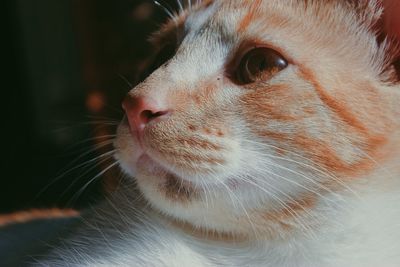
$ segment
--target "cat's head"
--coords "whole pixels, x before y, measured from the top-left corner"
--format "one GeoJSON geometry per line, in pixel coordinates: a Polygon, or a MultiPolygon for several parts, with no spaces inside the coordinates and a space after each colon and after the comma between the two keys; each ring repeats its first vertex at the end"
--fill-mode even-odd
{"type": "Polygon", "coordinates": [[[374,170],[385,154],[382,150],[395,127],[396,105],[399,90],[387,42],[378,39],[376,29],[382,11],[374,1],[357,1],[257,0],[251,1],[233,0],[229,1],[203,1],[173,18],[154,36],[153,41],[159,47],[153,72],[141,83],[130,91],[123,104],[127,116],[119,127],[115,145],[118,151],[117,157],[123,170],[136,179],[139,188],[150,204],[158,210],[176,219],[210,231],[244,234],[259,232],[287,231],[305,224],[299,218],[308,216],[325,195],[349,190],[349,183],[374,170]]]}

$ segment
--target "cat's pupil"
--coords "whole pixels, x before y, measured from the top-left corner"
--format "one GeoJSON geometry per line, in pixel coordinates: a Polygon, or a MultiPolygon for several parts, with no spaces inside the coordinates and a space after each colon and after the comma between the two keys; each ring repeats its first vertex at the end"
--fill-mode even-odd
{"type": "Polygon", "coordinates": [[[248,60],[247,63],[247,70],[249,74],[249,77],[255,76],[252,78],[257,78],[256,76],[260,74],[260,73],[268,68],[268,63],[266,58],[262,56],[260,57],[253,55],[253,57],[248,60]]]}

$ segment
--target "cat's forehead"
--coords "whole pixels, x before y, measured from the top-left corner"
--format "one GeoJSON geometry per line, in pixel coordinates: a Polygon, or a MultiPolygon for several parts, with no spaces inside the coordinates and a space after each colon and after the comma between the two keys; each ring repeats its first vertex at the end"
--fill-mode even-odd
{"type": "MultiPolygon", "coordinates": [[[[198,42],[201,38],[210,40],[217,39],[228,45],[230,43],[237,43],[246,38],[263,38],[265,34],[274,35],[273,29],[285,30],[301,26],[314,24],[319,25],[317,15],[319,8],[315,8],[320,4],[307,4],[307,1],[279,0],[281,1],[251,0],[231,0],[229,1],[205,1],[204,4],[183,14],[175,20],[181,21],[180,28],[181,33],[179,43],[184,39],[190,43],[190,41],[198,42]],[[309,12],[306,10],[314,10],[309,12]]],[[[330,18],[335,20],[335,15],[330,18]]]]}
{"type": "Polygon", "coordinates": [[[204,37],[206,33],[215,37],[222,34],[237,35],[237,29],[236,27],[241,17],[246,13],[248,8],[252,6],[251,1],[238,1],[234,0],[230,1],[223,1],[203,0],[201,5],[194,8],[178,14],[161,28],[161,30],[154,35],[152,40],[153,42],[162,44],[163,40],[168,39],[168,36],[173,36],[173,38],[177,38],[178,44],[184,39],[194,39],[197,37],[204,37]]]}
{"type": "Polygon", "coordinates": [[[214,18],[221,5],[221,1],[220,3],[214,1],[205,5],[194,11],[189,13],[185,21],[184,26],[186,31],[189,32],[197,31],[208,24],[212,18],[214,18]]]}
{"type": "Polygon", "coordinates": [[[164,27],[159,33],[167,35],[179,31],[181,40],[188,35],[196,36],[199,32],[204,32],[207,28],[226,33],[240,34],[245,33],[255,25],[259,31],[265,31],[272,27],[279,26],[279,27],[288,26],[295,28],[306,25],[313,25],[314,28],[310,27],[304,27],[310,30],[317,30],[317,28],[325,28],[329,27],[334,28],[341,24],[348,24],[344,27],[355,28],[362,23],[369,28],[381,14],[381,10],[375,0],[361,0],[357,1],[345,0],[329,0],[319,1],[297,0],[232,0],[228,1],[208,0],[199,0],[200,4],[193,7],[180,13],[168,23],[164,27]]]}
{"type": "Polygon", "coordinates": [[[353,68],[368,68],[372,71],[380,70],[386,66],[384,56],[385,45],[381,49],[377,46],[375,33],[371,30],[375,20],[379,16],[381,11],[374,1],[367,2],[363,0],[366,4],[362,9],[351,1],[343,0],[310,1],[304,0],[239,0],[221,1],[205,1],[201,4],[183,12],[169,22],[158,34],[156,46],[161,47],[165,46],[165,40],[172,40],[177,49],[176,56],[173,61],[179,65],[181,71],[183,63],[195,65],[196,68],[210,68],[210,72],[221,67],[230,60],[234,60],[235,55],[240,55],[245,50],[253,46],[266,46],[276,50],[292,62],[334,66],[345,69],[349,65],[338,54],[350,57],[353,63],[353,68]],[[313,57],[318,54],[323,57],[313,57]],[[199,67],[200,62],[205,63],[199,67]]]}
{"type": "Polygon", "coordinates": [[[250,1],[241,1],[234,0],[230,1],[208,1],[197,9],[188,14],[184,24],[186,34],[195,36],[200,35],[206,31],[212,31],[215,33],[230,35],[236,35],[241,33],[238,30],[238,26],[241,22],[249,13],[253,13],[260,8],[263,2],[262,0],[250,1]]]}

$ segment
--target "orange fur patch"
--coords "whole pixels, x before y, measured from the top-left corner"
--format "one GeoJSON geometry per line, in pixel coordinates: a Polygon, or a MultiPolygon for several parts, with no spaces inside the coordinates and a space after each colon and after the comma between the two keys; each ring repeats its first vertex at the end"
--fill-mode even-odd
{"type": "Polygon", "coordinates": [[[196,139],[178,138],[177,141],[185,146],[191,146],[189,147],[208,149],[217,150],[217,151],[222,149],[222,147],[218,145],[205,140],[196,139]]]}
{"type": "Polygon", "coordinates": [[[348,163],[341,159],[330,145],[314,139],[307,136],[303,134],[299,134],[294,138],[293,143],[296,147],[301,148],[306,151],[309,157],[315,162],[325,167],[326,169],[335,173],[339,173],[347,177],[351,177],[357,174],[363,173],[368,171],[372,169],[377,163],[374,161],[378,161],[380,157],[378,157],[377,149],[385,143],[387,139],[383,138],[372,139],[368,140],[368,148],[367,155],[362,155],[358,161],[352,163],[348,163]],[[371,157],[372,158],[376,159],[371,161],[371,157]]]}
{"type": "Polygon", "coordinates": [[[171,226],[179,229],[185,233],[196,238],[196,239],[212,241],[228,243],[248,242],[249,238],[247,235],[242,235],[230,233],[220,232],[209,230],[203,228],[199,228],[189,223],[175,220],[174,218],[169,220],[171,226]]]}
{"type": "MultiPolygon", "coordinates": [[[[289,114],[286,108],[291,102],[296,102],[299,100],[292,97],[288,94],[289,88],[285,85],[274,85],[266,88],[258,89],[248,88],[253,91],[249,93],[242,98],[243,103],[252,111],[251,116],[255,115],[264,120],[261,120],[267,122],[273,120],[291,122],[303,118],[289,114]]],[[[255,87],[257,85],[251,85],[255,87]]]]}
{"type": "Polygon", "coordinates": [[[311,83],[314,88],[318,94],[320,98],[325,104],[328,107],[341,118],[344,122],[358,130],[363,132],[367,131],[366,127],[357,119],[355,115],[350,113],[349,108],[332,97],[327,93],[325,91],[322,87],[317,81],[311,71],[302,69],[301,73],[304,79],[311,83]]]}
{"type": "MultiPolygon", "coordinates": [[[[366,125],[361,122],[361,118],[359,118],[354,114],[352,114],[351,109],[343,103],[337,100],[326,92],[314,76],[311,71],[302,69],[301,73],[306,80],[313,86],[321,100],[325,105],[328,108],[350,127],[358,132],[358,136],[360,136],[362,145],[361,149],[365,152],[365,155],[361,155],[361,159],[354,163],[346,163],[340,158],[328,144],[313,140],[305,135],[299,135],[294,139],[294,143],[299,147],[312,150],[313,159],[317,162],[319,162],[332,171],[339,172],[348,175],[353,175],[360,172],[365,172],[371,170],[376,163],[383,157],[379,152],[379,148],[386,144],[389,139],[383,134],[373,134],[372,129],[368,129],[366,125]]],[[[378,120],[385,120],[385,117],[379,117],[378,120]]],[[[366,118],[367,120],[374,121],[374,118],[366,118]]],[[[379,101],[378,97],[377,99],[372,99],[369,101],[379,101]]],[[[390,131],[387,129],[381,129],[382,131],[386,132],[390,131]]],[[[374,111],[379,114],[378,110],[374,111]]]]}
{"type": "Polygon", "coordinates": [[[263,217],[268,221],[271,221],[279,224],[286,230],[290,230],[291,228],[287,222],[295,218],[296,217],[300,217],[301,215],[315,207],[318,197],[314,194],[310,194],[298,199],[293,200],[289,202],[285,203],[285,207],[278,211],[274,211],[266,213],[263,217]]]}
{"type": "Polygon", "coordinates": [[[170,200],[181,203],[185,203],[189,202],[195,198],[197,197],[198,193],[193,186],[187,183],[177,179],[177,178],[171,175],[170,175],[166,178],[166,182],[160,186],[159,190],[170,200]]]}
{"type": "Polygon", "coordinates": [[[196,164],[203,163],[207,163],[215,165],[218,165],[216,164],[222,165],[226,163],[224,159],[209,157],[211,156],[194,155],[186,153],[182,153],[170,151],[166,152],[169,156],[173,156],[175,159],[174,165],[186,168],[190,166],[191,169],[199,169],[195,167],[197,166],[192,166],[195,162],[196,164]]]}
{"type": "Polygon", "coordinates": [[[250,24],[254,19],[255,18],[260,7],[262,2],[262,0],[255,0],[253,1],[252,1],[249,12],[246,15],[239,24],[239,26],[237,30],[239,32],[245,31],[250,24]]]}
{"type": "Polygon", "coordinates": [[[0,215],[0,226],[4,226],[12,224],[23,223],[35,220],[45,219],[49,219],[66,218],[75,217],[79,216],[79,212],[75,210],[69,209],[61,210],[63,209],[52,208],[54,209],[35,209],[27,211],[21,211],[10,214],[0,215]]]}
{"type": "Polygon", "coordinates": [[[380,148],[386,144],[390,128],[378,105],[375,109],[374,103],[379,103],[380,98],[373,87],[358,87],[355,92],[365,93],[364,97],[359,100],[354,106],[349,106],[345,97],[339,94],[330,95],[317,80],[312,72],[303,68],[299,71],[303,79],[312,85],[315,93],[305,92],[298,93],[288,86],[283,84],[270,86],[263,88],[249,88],[249,92],[244,95],[241,100],[246,108],[245,115],[252,125],[252,129],[257,135],[278,143],[278,147],[293,147],[317,164],[341,176],[354,176],[371,171],[384,156],[380,148]],[[313,105],[317,99],[321,99],[325,109],[331,111],[343,124],[336,124],[343,132],[335,132],[319,133],[318,138],[309,134],[305,129],[302,120],[319,116],[313,105]],[[341,144],[351,146],[362,151],[349,160],[341,156],[342,149],[341,144]],[[351,137],[348,144],[342,142],[339,137],[341,134],[351,137]],[[374,129],[370,129],[372,120],[379,126],[379,130],[374,133],[374,129]],[[374,113],[362,112],[369,107],[374,108],[374,113]],[[351,111],[361,109],[361,115],[351,111]],[[293,129],[288,132],[284,129],[288,128],[293,129]]]}

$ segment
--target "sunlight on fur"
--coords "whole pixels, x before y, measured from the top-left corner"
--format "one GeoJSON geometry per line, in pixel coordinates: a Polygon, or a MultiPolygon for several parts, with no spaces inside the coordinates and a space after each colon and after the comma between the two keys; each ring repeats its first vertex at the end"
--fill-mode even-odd
{"type": "Polygon", "coordinates": [[[82,220],[82,226],[62,242],[45,261],[38,260],[39,265],[58,266],[346,266],[400,266],[400,163],[400,89],[398,75],[393,64],[398,51],[396,43],[381,36],[380,21],[383,10],[378,1],[325,0],[321,1],[293,0],[209,1],[178,1],[179,11],[164,8],[171,19],[150,39],[155,48],[154,58],[149,61],[148,76],[127,94],[123,104],[126,115],[119,126],[114,144],[116,161],[126,175],[119,190],[103,204],[86,212],[82,220]]]}

